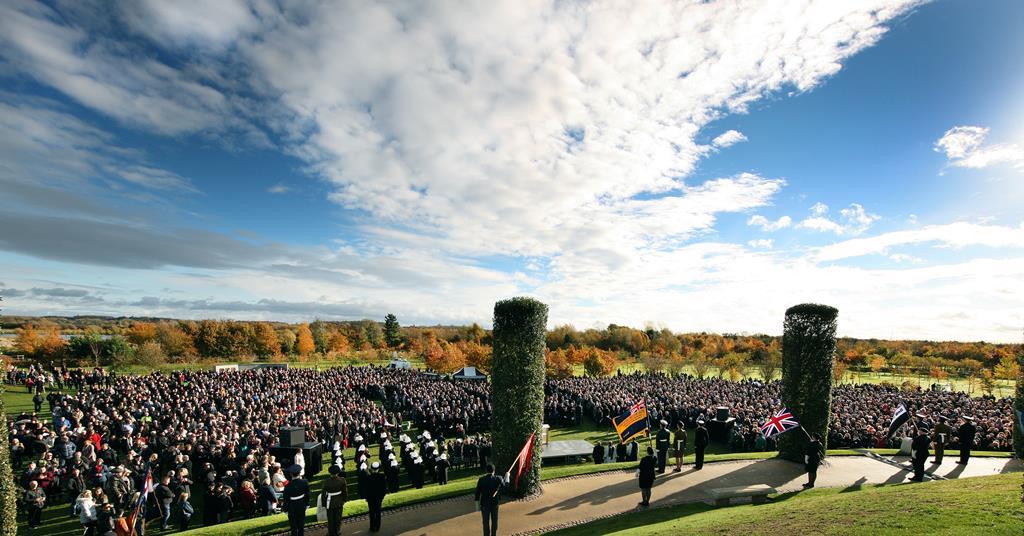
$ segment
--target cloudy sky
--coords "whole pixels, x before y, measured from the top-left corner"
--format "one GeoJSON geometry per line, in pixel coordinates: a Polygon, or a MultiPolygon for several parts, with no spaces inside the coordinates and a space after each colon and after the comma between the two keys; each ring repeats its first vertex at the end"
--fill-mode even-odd
{"type": "Polygon", "coordinates": [[[393,311],[404,324],[489,322],[495,299],[530,294],[551,305],[551,323],[656,325],[684,331],[779,333],[785,307],[808,300],[838,306],[842,333],[849,336],[1018,341],[1024,321],[1024,36],[1024,3],[1013,1],[702,2],[690,1],[288,2],[288,11],[271,1],[5,1],[0,4],[0,288],[6,314],[98,314],[290,320],[378,318],[393,311]]]}

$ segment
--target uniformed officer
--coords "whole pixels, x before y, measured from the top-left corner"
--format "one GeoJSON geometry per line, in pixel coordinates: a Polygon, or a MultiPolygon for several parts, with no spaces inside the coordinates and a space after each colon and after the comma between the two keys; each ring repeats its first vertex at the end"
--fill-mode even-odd
{"type": "Polygon", "coordinates": [[[923,415],[917,414],[919,419],[915,437],[912,441],[911,447],[912,461],[914,471],[914,475],[910,480],[918,482],[923,481],[925,472],[925,463],[929,455],[929,436],[922,423],[923,415]]]}
{"type": "Polygon", "coordinates": [[[367,476],[366,487],[366,498],[369,512],[370,528],[370,532],[379,532],[381,527],[382,505],[383,500],[387,493],[387,484],[385,475],[380,470],[380,462],[374,461],[371,466],[369,475],[367,476]]]}
{"type": "Polygon", "coordinates": [[[973,418],[969,416],[962,416],[963,423],[958,430],[958,435],[960,446],[960,455],[959,464],[967,464],[970,458],[976,432],[976,428],[973,422],[973,418]]]}
{"type": "Polygon", "coordinates": [[[294,465],[290,467],[291,478],[283,492],[284,507],[287,513],[290,527],[290,534],[293,536],[304,536],[304,531],[305,513],[309,503],[309,485],[307,481],[300,476],[301,471],[301,467],[294,465]]]}
{"type": "Polygon", "coordinates": [[[344,503],[347,501],[347,483],[343,475],[340,467],[332,464],[329,468],[329,476],[324,484],[322,493],[323,495],[321,502],[327,509],[327,520],[328,536],[339,536],[344,503]]]}
{"type": "Polygon", "coordinates": [[[694,443],[695,449],[695,470],[701,470],[703,466],[705,449],[706,449],[709,443],[709,434],[704,425],[704,420],[701,419],[697,421],[697,428],[695,432],[695,439],[694,443]]]}
{"type": "Polygon", "coordinates": [[[668,424],[666,420],[661,420],[659,429],[657,433],[655,443],[657,450],[657,471],[659,474],[665,472],[666,465],[669,446],[671,441],[671,437],[670,433],[667,429],[668,424]]]}

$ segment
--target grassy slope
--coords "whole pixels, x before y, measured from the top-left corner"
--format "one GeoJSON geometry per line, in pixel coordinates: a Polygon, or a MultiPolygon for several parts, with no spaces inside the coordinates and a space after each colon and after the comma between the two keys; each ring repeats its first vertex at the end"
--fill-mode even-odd
{"type": "Polygon", "coordinates": [[[685,534],[862,534],[866,535],[895,534],[1024,534],[1024,515],[1021,508],[1021,474],[1013,474],[916,484],[902,484],[841,489],[823,489],[781,495],[768,504],[759,506],[749,505],[718,508],[699,503],[624,515],[555,532],[559,536],[621,535],[642,536],[685,534]]]}

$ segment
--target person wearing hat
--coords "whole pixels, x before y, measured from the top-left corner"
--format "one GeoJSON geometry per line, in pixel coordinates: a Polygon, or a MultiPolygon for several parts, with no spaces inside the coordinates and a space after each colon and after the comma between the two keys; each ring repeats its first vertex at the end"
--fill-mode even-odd
{"type": "Polygon", "coordinates": [[[447,458],[447,454],[442,453],[438,457],[435,463],[435,468],[437,483],[440,485],[446,485],[448,482],[448,472],[451,465],[447,458]]]}
{"type": "Polygon", "coordinates": [[[661,474],[665,473],[667,460],[668,451],[671,439],[667,421],[661,420],[655,443],[657,450],[657,457],[658,465],[657,472],[661,474]]]}
{"type": "Polygon", "coordinates": [[[287,513],[290,529],[291,536],[304,536],[305,513],[309,503],[309,484],[300,474],[301,467],[293,466],[289,468],[291,474],[291,478],[285,488],[283,495],[284,508],[287,513]]]}
{"type": "Polygon", "coordinates": [[[387,484],[385,475],[380,472],[380,463],[376,461],[372,463],[366,484],[366,498],[369,512],[370,528],[370,532],[379,532],[381,527],[382,502],[387,493],[387,484]]]}
{"type": "Polygon", "coordinates": [[[654,456],[655,452],[653,448],[649,446],[647,449],[647,454],[640,460],[637,472],[642,501],[638,504],[646,509],[650,503],[651,491],[656,475],[656,461],[654,456]]]}
{"type": "Polygon", "coordinates": [[[973,422],[973,418],[968,416],[962,416],[963,423],[958,430],[958,436],[960,447],[960,455],[959,464],[967,464],[970,458],[972,448],[977,430],[973,422]]]}
{"type": "Polygon", "coordinates": [[[396,493],[399,489],[399,465],[393,454],[392,454],[385,467],[385,474],[389,493],[396,493]]]}
{"type": "Polygon", "coordinates": [[[410,471],[410,477],[415,489],[421,489],[424,484],[424,468],[422,459],[417,455],[412,459],[412,463],[410,471]]]}
{"type": "Polygon", "coordinates": [[[947,418],[944,416],[940,416],[938,420],[939,422],[933,427],[932,440],[934,445],[935,453],[934,464],[941,464],[943,459],[945,444],[950,436],[952,431],[950,427],[947,423],[947,418]]]}
{"type": "Polygon", "coordinates": [[[324,484],[320,500],[327,510],[327,520],[328,536],[339,536],[342,519],[343,508],[344,504],[347,500],[347,484],[340,468],[336,465],[329,466],[329,476],[324,484]]]}
{"type": "Polygon", "coordinates": [[[929,445],[930,441],[929,436],[923,422],[924,416],[920,414],[916,414],[918,420],[915,424],[916,434],[912,441],[911,448],[911,459],[914,471],[914,475],[910,480],[922,483],[925,473],[925,463],[929,455],[929,445]]]}
{"type": "Polygon", "coordinates": [[[486,465],[487,474],[479,478],[475,489],[474,498],[476,502],[477,510],[481,512],[484,536],[497,536],[498,513],[501,489],[509,483],[510,474],[506,473],[503,479],[495,474],[495,468],[492,462],[486,465]]]}
{"type": "Polygon", "coordinates": [[[695,450],[695,470],[701,470],[703,466],[705,450],[709,443],[709,434],[707,429],[705,428],[703,419],[699,419],[697,422],[697,428],[695,431],[695,438],[694,442],[695,450]]]}

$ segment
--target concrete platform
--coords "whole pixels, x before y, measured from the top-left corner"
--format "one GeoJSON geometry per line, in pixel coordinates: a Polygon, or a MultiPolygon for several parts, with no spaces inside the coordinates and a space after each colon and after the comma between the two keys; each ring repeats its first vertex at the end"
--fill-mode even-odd
{"type": "Polygon", "coordinates": [[[541,453],[542,460],[577,457],[588,457],[592,455],[594,446],[592,443],[582,440],[570,440],[566,441],[553,441],[548,444],[543,446],[541,453]]]}

